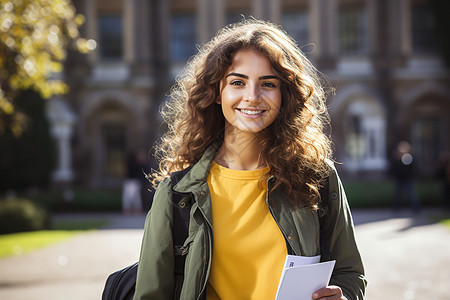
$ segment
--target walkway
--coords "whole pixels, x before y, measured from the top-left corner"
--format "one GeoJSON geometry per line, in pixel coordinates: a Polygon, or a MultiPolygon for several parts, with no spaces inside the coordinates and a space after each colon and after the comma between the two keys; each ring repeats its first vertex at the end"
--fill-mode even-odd
{"type": "Polygon", "coordinates": [[[450,229],[442,225],[430,223],[431,217],[442,215],[441,211],[429,211],[418,216],[405,213],[398,215],[393,215],[390,211],[378,210],[354,211],[354,217],[358,242],[363,258],[369,283],[367,294],[367,300],[411,300],[416,299],[420,300],[427,299],[446,300],[450,299],[448,288],[450,281],[450,229]]]}
{"type": "Polygon", "coordinates": [[[126,217],[115,214],[103,214],[77,215],[59,215],[57,219],[112,219],[110,225],[105,230],[89,231],[59,244],[16,257],[0,259],[0,300],[100,300],[101,295],[107,275],[138,260],[144,222],[144,217],[126,217]]]}
{"type": "MultiPolygon", "coordinates": [[[[144,217],[125,217],[117,215],[64,215],[59,218],[111,218],[113,221],[107,229],[88,232],[64,242],[20,256],[0,260],[0,299],[11,300],[100,300],[106,276],[114,271],[138,260],[144,217]]],[[[447,288],[450,281],[450,229],[440,225],[429,223],[429,215],[436,215],[440,213],[432,210],[415,217],[405,213],[393,216],[389,210],[356,210],[354,215],[357,237],[370,283],[367,293],[367,300],[406,299],[449,299],[447,288]]]]}

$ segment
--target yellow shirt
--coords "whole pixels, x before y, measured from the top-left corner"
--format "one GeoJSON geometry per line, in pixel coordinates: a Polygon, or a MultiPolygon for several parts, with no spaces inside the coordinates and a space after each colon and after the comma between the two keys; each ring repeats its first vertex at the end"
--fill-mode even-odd
{"type": "Polygon", "coordinates": [[[285,240],[277,224],[271,215],[266,203],[266,182],[260,183],[260,178],[269,171],[269,167],[250,171],[234,170],[223,167],[213,161],[207,181],[211,192],[213,229],[213,249],[211,273],[208,282],[207,299],[233,300],[238,299],[267,299],[274,300],[287,251],[285,240]]]}

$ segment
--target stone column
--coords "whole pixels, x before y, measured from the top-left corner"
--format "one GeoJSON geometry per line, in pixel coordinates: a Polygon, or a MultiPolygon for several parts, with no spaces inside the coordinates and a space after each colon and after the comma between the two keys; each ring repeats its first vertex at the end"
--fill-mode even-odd
{"type": "Polygon", "coordinates": [[[392,25],[390,16],[390,5],[388,0],[370,0],[368,3],[368,9],[367,9],[369,20],[369,52],[374,66],[376,70],[382,70],[389,69],[391,63],[390,60],[392,52],[393,41],[390,37],[392,36],[391,32],[397,30],[392,25]]]}
{"type": "Polygon", "coordinates": [[[57,162],[57,167],[52,174],[52,178],[54,182],[59,184],[64,183],[70,183],[73,179],[74,176],[71,163],[72,157],[70,141],[72,136],[74,123],[76,118],[73,112],[69,108],[63,99],[57,97],[48,100],[47,115],[51,125],[51,133],[57,144],[57,153],[58,157],[57,162]]]}
{"type": "Polygon", "coordinates": [[[225,25],[225,11],[224,0],[197,0],[197,15],[198,43],[202,44],[208,41],[215,35],[217,31],[225,25]]]}
{"type": "Polygon", "coordinates": [[[158,128],[160,127],[161,119],[158,107],[165,98],[167,93],[174,82],[170,75],[170,24],[171,20],[169,2],[165,0],[155,0],[151,1],[145,0],[141,0],[150,3],[148,18],[150,19],[149,24],[150,28],[149,32],[150,46],[151,50],[149,59],[151,76],[154,84],[150,96],[150,102],[148,106],[146,125],[147,132],[146,135],[146,144],[151,145],[154,141],[158,139],[158,128]]]}
{"type": "Polygon", "coordinates": [[[313,55],[313,59],[317,62],[317,66],[321,69],[333,69],[336,64],[338,49],[337,13],[338,9],[336,0],[309,0],[310,14],[311,41],[318,47],[313,55]]]}
{"type": "MultiPolygon", "coordinates": [[[[371,16],[372,24],[370,39],[370,54],[374,68],[375,82],[375,87],[380,97],[385,113],[385,123],[388,128],[394,128],[398,115],[399,108],[395,101],[395,96],[393,93],[393,76],[392,72],[396,64],[401,63],[398,59],[403,37],[404,29],[403,19],[406,12],[402,11],[402,7],[406,1],[401,0],[397,1],[381,0],[369,0],[368,5],[371,16]]],[[[395,130],[385,136],[383,148],[384,154],[387,153],[397,139],[395,130]]]]}
{"type": "MultiPolygon", "coordinates": [[[[155,75],[155,80],[161,80],[165,81],[168,80],[170,55],[170,22],[171,18],[169,10],[169,3],[165,0],[154,0],[156,1],[151,1],[152,5],[150,8],[150,13],[148,17],[152,20],[150,23],[150,36],[151,54],[150,59],[152,68],[155,75]]],[[[146,2],[149,0],[141,0],[146,2]]],[[[161,82],[157,83],[161,85],[161,82]]]]}
{"type": "Polygon", "coordinates": [[[134,62],[135,56],[135,47],[134,43],[135,39],[135,22],[136,17],[135,13],[135,4],[136,0],[132,0],[128,1],[123,1],[123,39],[124,59],[126,63],[130,65],[134,62]]]}
{"type": "MultiPolygon", "coordinates": [[[[151,74],[150,63],[150,59],[153,55],[153,50],[151,47],[151,31],[152,9],[150,6],[150,1],[146,0],[133,0],[133,13],[129,12],[129,15],[131,15],[130,26],[132,26],[132,30],[134,38],[131,42],[133,43],[133,49],[132,70],[132,74],[135,76],[147,76],[151,74]]],[[[125,38],[127,41],[128,30],[125,33],[125,38]]]]}
{"type": "MultiPolygon", "coordinates": [[[[97,4],[97,0],[85,0],[85,16],[86,20],[85,24],[87,33],[87,38],[91,38],[97,41],[98,41],[99,34],[98,36],[97,4]]],[[[98,59],[98,50],[94,50],[96,51],[91,51],[88,55],[88,59],[91,64],[95,63],[98,59]]]]}
{"type": "Polygon", "coordinates": [[[412,51],[411,40],[411,21],[410,23],[411,3],[409,0],[400,0],[396,1],[388,1],[386,13],[387,17],[390,21],[391,26],[389,28],[390,35],[389,40],[390,47],[389,48],[393,58],[392,62],[393,66],[405,66],[406,62],[412,51]]]}

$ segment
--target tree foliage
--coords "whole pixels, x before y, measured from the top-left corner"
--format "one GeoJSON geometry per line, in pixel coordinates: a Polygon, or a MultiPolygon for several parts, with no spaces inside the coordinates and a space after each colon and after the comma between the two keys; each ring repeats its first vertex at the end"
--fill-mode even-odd
{"type": "Polygon", "coordinates": [[[70,45],[74,45],[80,52],[86,52],[95,47],[95,41],[91,40],[87,41],[79,36],[79,28],[84,21],[84,17],[77,13],[70,0],[0,0],[0,135],[9,127],[16,136],[21,134],[26,118],[26,114],[18,109],[15,103],[16,98],[20,91],[31,89],[36,91],[44,98],[48,98],[54,95],[66,93],[68,89],[67,85],[57,77],[62,70],[64,61],[66,57],[66,48],[70,45]]]}
{"type": "Polygon", "coordinates": [[[50,125],[46,117],[45,110],[45,102],[39,94],[32,90],[28,90],[19,92],[15,100],[15,104],[17,109],[27,116],[28,128],[19,137],[15,136],[10,128],[6,128],[4,134],[0,136],[0,192],[11,189],[18,190],[22,190],[32,187],[45,188],[49,185],[52,172],[56,164],[56,150],[51,137],[49,129],[50,125]]]}

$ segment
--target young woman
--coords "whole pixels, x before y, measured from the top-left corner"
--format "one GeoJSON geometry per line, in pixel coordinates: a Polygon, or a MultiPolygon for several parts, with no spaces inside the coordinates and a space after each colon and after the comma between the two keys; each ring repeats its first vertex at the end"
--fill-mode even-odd
{"type": "Polygon", "coordinates": [[[171,93],[171,99],[162,111],[170,128],[157,149],[161,169],[154,177],[159,184],[146,222],[138,271],[135,299],[246,299],[274,299],[286,254],[313,256],[320,254],[318,211],[320,189],[325,183],[330,191],[329,212],[326,218],[329,250],[336,263],[330,284],[311,295],[312,299],[363,299],[366,283],[362,262],[355,241],[352,220],[342,186],[331,161],[330,139],[322,132],[328,120],[323,87],[314,68],[287,34],[273,24],[255,20],[247,20],[221,30],[190,62],[171,93]],[[193,204],[190,210],[189,235],[183,247],[186,257],[181,294],[174,296],[174,254],[172,234],[172,196],[174,192],[187,193],[193,204]],[[186,174],[173,188],[168,174],[188,168],[186,174]]]}

